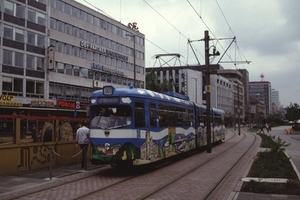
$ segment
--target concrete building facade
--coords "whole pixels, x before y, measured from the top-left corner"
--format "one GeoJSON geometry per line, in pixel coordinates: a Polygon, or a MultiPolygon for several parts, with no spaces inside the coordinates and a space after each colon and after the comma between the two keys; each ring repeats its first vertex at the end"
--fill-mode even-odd
{"type": "Polygon", "coordinates": [[[73,105],[71,109],[86,107],[90,95],[93,91],[101,88],[105,85],[126,86],[133,85],[144,88],[145,82],[145,50],[144,35],[138,31],[135,23],[124,25],[85,6],[73,0],[2,0],[0,6],[1,35],[0,58],[1,67],[0,84],[0,94],[10,96],[14,101],[10,103],[6,102],[6,107],[35,107],[37,102],[42,108],[53,107],[67,109],[70,107],[58,107],[58,100],[66,101],[73,105]]]}
{"type": "Polygon", "coordinates": [[[271,95],[271,83],[268,81],[252,81],[254,82],[249,82],[249,96],[253,98],[264,102],[265,106],[265,113],[267,118],[271,113],[272,108],[271,95]]]}

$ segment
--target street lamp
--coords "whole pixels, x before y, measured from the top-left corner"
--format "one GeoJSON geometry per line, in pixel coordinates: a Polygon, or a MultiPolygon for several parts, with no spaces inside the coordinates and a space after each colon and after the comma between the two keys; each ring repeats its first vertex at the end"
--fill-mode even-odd
{"type": "Polygon", "coordinates": [[[134,34],[125,34],[125,35],[130,37],[133,38],[133,60],[134,64],[133,62],[134,72],[134,82],[133,86],[136,87],[136,55],[135,48],[136,50],[135,43],[135,39],[136,35],[134,34]]]}
{"type": "Polygon", "coordinates": [[[195,102],[198,103],[197,100],[198,100],[197,95],[197,79],[196,78],[192,78],[190,79],[195,80],[195,96],[196,94],[195,98],[195,102]]]}

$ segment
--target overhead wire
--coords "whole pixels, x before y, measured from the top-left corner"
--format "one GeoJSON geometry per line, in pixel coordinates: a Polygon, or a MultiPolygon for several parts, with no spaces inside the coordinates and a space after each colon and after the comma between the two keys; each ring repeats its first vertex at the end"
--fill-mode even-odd
{"type": "MultiPolygon", "coordinates": [[[[228,21],[221,7],[218,2],[218,0],[215,0],[216,3],[220,11],[224,18],[224,19],[226,22],[229,28],[229,29],[233,35],[235,38],[236,36],[233,31],[233,30],[228,21]]],[[[240,50],[238,44],[237,45],[237,40],[235,40],[235,44],[236,48],[240,54],[243,52],[239,51],[240,50]]],[[[247,60],[243,55],[244,58],[241,57],[241,61],[243,59],[245,59],[246,63],[250,62],[248,61],[247,60]]]]}
{"type": "MultiPolygon", "coordinates": [[[[201,15],[199,15],[199,14],[194,7],[190,2],[191,1],[187,0],[188,3],[197,15],[201,20],[206,27],[213,36],[213,37],[219,45],[223,50],[224,52],[225,50],[225,49],[222,45],[219,40],[221,39],[217,39],[217,38],[214,34],[213,32],[206,23],[201,15]]],[[[234,33],[225,15],[218,2],[216,1],[218,0],[215,0],[217,5],[218,5],[218,7],[226,22],[231,32],[234,36],[235,37],[230,39],[235,39],[235,43],[237,46],[235,34],[234,33]]],[[[236,64],[236,61],[233,61],[230,55],[226,52],[226,54],[231,61],[232,63],[236,64]]],[[[245,61],[248,63],[249,63],[249,61],[245,61]]]]}
{"type": "MultiPolygon", "coordinates": [[[[189,40],[188,37],[187,37],[183,34],[182,33],[179,29],[178,29],[168,20],[161,14],[152,6],[145,0],[142,0],[153,10],[162,18],[171,26],[181,35],[188,41],[189,40]]],[[[187,63],[186,64],[187,66],[187,63]]]]}

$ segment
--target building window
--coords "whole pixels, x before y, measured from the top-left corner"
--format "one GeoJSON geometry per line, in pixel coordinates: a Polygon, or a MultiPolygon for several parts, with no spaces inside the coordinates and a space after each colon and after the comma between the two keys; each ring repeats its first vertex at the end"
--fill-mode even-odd
{"type": "Polygon", "coordinates": [[[93,56],[94,56],[93,60],[96,62],[100,62],[100,55],[98,53],[94,53],[93,56]]]}
{"type": "Polygon", "coordinates": [[[24,54],[23,53],[15,52],[15,66],[22,67],[23,67],[23,62],[24,54]]]}
{"type": "Polygon", "coordinates": [[[87,51],[85,49],[81,49],[80,52],[80,57],[86,59],[87,57],[87,51]]]}
{"type": "Polygon", "coordinates": [[[16,27],[15,32],[15,40],[20,42],[24,43],[24,31],[20,29],[17,29],[16,27]]]}
{"type": "Polygon", "coordinates": [[[80,35],[80,29],[77,27],[73,27],[73,36],[78,37],[79,39],[80,35]]]}
{"type": "Polygon", "coordinates": [[[27,34],[27,43],[33,45],[35,45],[35,34],[31,32],[28,31],[27,34]]]}
{"type": "Polygon", "coordinates": [[[68,44],[66,44],[65,47],[65,53],[69,55],[73,55],[72,48],[72,46],[68,44]]]}
{"type": "Polygon", "coordinates": [[[37,12],[37,24],[45,26],[45,14],[37,12]]]}
{"type": "Polygon", "coordinates": [[[11,92],[18,93],[20,97],[21,96],[23,91],[23,80],[18,78],[4,77],[3,76],[2,81],[3,79],[2,86],[3,93],[7,93],[11,92]]]}
{"type": "Polygon", "coordinates": [[[30,55],[27,55],[26,66],[28,69],[34,69],[34,56],[30,55]]]}
{"type": "Polygon", "coordinates": [[[57,23],[56,19],[52,18],[50,20],[50,28],[56,30],[57,30],[57,23]]]}
{"type": "Polygon", "coordinates": [[[73,72],[72,65],[68,64],[67,63],[65,69],[66,67],[66,74],[68,75],[72,75],[72,70],[73,72]]]}
{"type": "Polygon", "coordinates": [[[71,5],[67,4],[66,5],[66,13],[72,16],[73,13],[72,12],[73,7],[71,5]]]}
{"type": "Polygon", "coordinates": [[[12,66],[12,52],[7,50],[3,50],[3,64],[12,66]]]}
{"type": "Polygon", "coordinates": [[[73,16],[79,19],[80,19],[80,10],[77,8],[73,7],[73,16]]]}
{"type": "Polygon", "coordinates": [[[96,17],[94,17],[94,21],[93,22],[95,26],[100,27],[100,19],[96,17]]]}
{"type": "Polygon", "coordinates": [[[65,74],[64,73],[64,64],[59,62],[57,64],[57,73],[65,74]]]}
{"type": "Polygon", "coordinates": [[[87,36],[88,40],[92,43],[94,43],[94,34],[90,32],[87,32],[87,36]]]}
{"type": "Polygon", "coordinates": [[[44,93],[44,83],[31,80],[26,80],[26,96],[29,97],[43,97],[44,93]]]}
{"type": "MultiPolygon", "coordinates": [[[[88,60],[93,60],[93,57],[95,57],[93,56],[94,53],[92,51],[87,51],[87,58],[88,60]]],[[[96,54],[96,53],[95,53],[96,54]]]]}
{"type": "Polygon", "coordinates": [[[57,52],[61,52],[64,53],[64,47],[65,49],[64,44],[65,43],[59,42],[57,42],[57,44],[56,48],[57,52]]]}
{"type": "Polygon", "coordinates": [[[44,58],[40,57],[36,57],[36,69],[42,71],[44,71],[44,58]]]}
{"type": "Polygon", "coordinates": [[[95,72],[95,80],[100,80],[100,73],[99,72],[95,72]]]}
{"type": "Polygon", "coordinates": [[[66,24],[66,33],[70,35],[74,34],[73,33],[73,28],[70,24],[66,24]]]}
{"type": "Polygon", "coordinates": [[[105,82],[106,80],[106,74],[102,74],[101,77],[101,81],[105,82]]]}
{"type": "Polygon", "coordinates": [[[37,35],[37,46],[40,47],[45,47],[45,36],[41,35],[37,35]]]}
{"type": "Polygon", "coordinates": [[[76,66],[74,66],[74,76],[80,76],[80,67],[76,66]]]}
{"type": "Polygon", "coordinates": [[[79,57],[80,53],[80,49],[78,47],[74,47],[73,50],[73,54],[75,57],[79,57]]]}
{"type": "Polygon", "coordinates": [[[86,40],[87,38],[87,32],[84,30],[80,30],[80,38],[86,40]]]}
{"type": "Polygon", "coordinates": [[[65,31],[65,23],[61,21],[57,21],[57,30],[64,33],[65,31]]]}
{"type": "Polygon", "coordinates": [[[93,79],[93,71],[92,70],[88,70],[88,77],[89,79],[93,79]]]}
{"type": "Polygon", "coordinates": [[[63,12],[65,12],[65,3],[59,0],[58,0],[57,5],[58,10],[59,10],[63,12]]]}
{"type": "Polygon", "coordinates": [[[28,9],[27,14],[28,12],[27,16],[27,20],[31,22],[34,22],[35,24],[36,15],[35,11],[28,9]]]}
{"type": "Polygon", "coordinates": [[[80,13],[80,17],[83,21],[87,21],[87,13],[86,12],[81,10],[80,13]]]}
{"type": "Polygon", "coordinates": [[[93,15],[89,14],[87,14],[87,21],[92,24],[93,24],[93,15]]]}
{"type": "Polygon", "coordinates": [[[13,28],[9,26],[4,26],[4,30],[3,37],[7,39],[13,40],[13,28]]]}
{"type": "Polygon", "coordinates": [[[4,12],[8,14],[13,15],[14,13],[13,6],[15,5],[13,3],[8,1],[4,1],[4,12]]]}

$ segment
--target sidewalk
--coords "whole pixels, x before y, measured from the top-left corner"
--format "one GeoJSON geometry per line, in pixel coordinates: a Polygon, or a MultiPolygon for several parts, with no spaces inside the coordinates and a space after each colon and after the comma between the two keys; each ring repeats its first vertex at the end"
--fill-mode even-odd
{"type": "Polygon", "coordinates": [[[48,185],[54,186],[60,184],[64,178],[72,180],[83,176],[89,176],[92,174],[97,173],[98,169],[102,168],[106,165],[102,165],[96,166],[92,165],[88,162],[87,166],[87,170],[81,168],[81,164],[79,163],[72,164],[59,166],[57,167],[53,167],[51,171],[50,168],[47,168],[18,173],[11,175],[4,175],[0,176],[1,177],[0,188],[0,199],[10,199],[18,197],[18,194],[24,194],[34,190],[38,187],[48,187],[48,185]]]}

